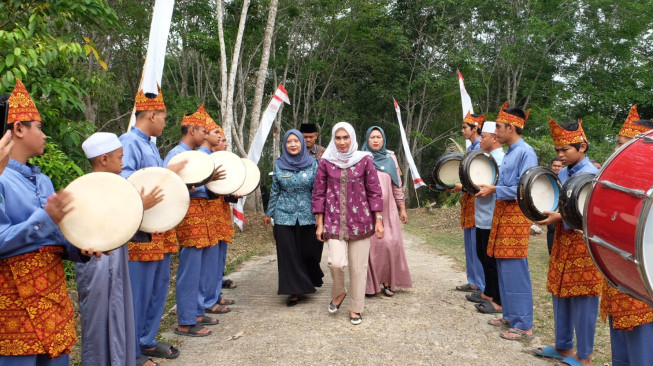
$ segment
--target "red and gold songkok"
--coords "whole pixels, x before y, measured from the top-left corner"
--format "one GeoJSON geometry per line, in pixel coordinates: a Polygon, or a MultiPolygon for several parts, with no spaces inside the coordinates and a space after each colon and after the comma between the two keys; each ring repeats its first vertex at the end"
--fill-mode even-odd
{"type": "Polygon", "coordinates": [[[487,118],[485,114],[482,114],[476,117],[472,116],[471,112],[467,112],[467,114],[463,120],[463,122],[467,123],[471,125],[477,126],[479,131],[482,129],[483,124],[487,118]]]}
{"type": "Polygon", "coordinates": [[[640,119],[637,109],[637,105],[635,103],[631,108],[627,117],[618,135],[633,139],[637,135],[648,131],[652,128],[635,123],[635,121],[639,121],[640,119]]]}
{"type": "Polygon", "coordinates": [[[556,147],[578,143],[589,143],[582,127],[582,120],[578,119],[578,127],[575,131],[571,131],[567,130],[560,126],[549,116],[549,125],[554,143],[556,147]]]}
{"type": "Polygon", "coordinates": [[[525,112],[525,118],[523,118],[507,113],[504,109],[508,108],[510,102],[506,101],[502,106],[496,119],[496,122],[507,123],[512,125],[523,129],[528,118],[530,110],[525,112]]]}
{"type": "Polygon", "coordinates": [[[145,94],[142,89],[136,94],[135,101],[135,111],[165,111],[166,109],[161,90],[160,86],[157,83],[158,93],[154,98],[148,98],[145,94]]]}
{"type": "Polygon", "coordinates": [[[192,114],[184,116],[182,120],[181,126],[186,126],[205,127],[206,119],[208,115],[204,109],[204,105],[201,105],[196,112],[192,114]]]}
{"type": "Polygon", "coordinates": [[[16,82],[14,90],[8,100],[8,106],[9,106],[7,123],[38,121],[42,121],[41,117],[32,99],[28,93],[23,83],[17,78],[15,78],[16,82]]]}

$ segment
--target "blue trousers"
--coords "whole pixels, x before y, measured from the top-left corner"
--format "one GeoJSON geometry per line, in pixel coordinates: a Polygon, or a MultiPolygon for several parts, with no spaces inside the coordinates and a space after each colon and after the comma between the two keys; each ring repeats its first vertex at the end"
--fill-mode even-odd
{"type": "Polygon", "coordinates": [[[645,365],[649,365],[653,364],[653,360],[651,357],[651,351],[653,348],[653,323],[648,323],[634,327],[632,331],[624,330],[614,330],[612,322],[612,317],[609,317],[610,325],[610,335],[612,351],[612,366],[645,365]]]}
{"type": "Polygon", "coordinates": [[[201,292],[202,282],[202,278],[206,279],[211,277],[208,286],[214,288],[217,283],[217,279],[214,275],[212,264],[209,263],[212,253],[214,260],[218,251],[215,246],[198,249],[194,247],[181,247],[179,254],[179,265],[177,273],[176,292],[178,325],[196,325],[196,317],[204,315],[204,297],[201,292]],[[213,276],[208,276],[205,272],[209,272],[213,276]]]}
{"type": "Polygon", "coordinates": [[[204,249],[204,254],[202,260],[202,271],[200,275],[200,285],[197,304],[198,308],[198,312],[197,316],[201,316],[205,314],[205,308],[211,307],[206,305],[208,299],[215,298],[218,288],[221,288],[222,284],[222,277],[215,276],[214,269],[219,262],[220,252],[221,249],[219,243],[217,245],[210,247],[204,249]]]}
{"type": "Polygon", "coordinates": [[[533,326],[533,305],[532,288],[528,263],[527,258],[513,259],[508,259],[496,258],[499,283],[499,287],[503,311],[503,317],[509,320],[512,327],[524,330],[530,330],[533,326]]]}
{"type": "Polygon", "coordinates": [[[149,349],[157,346],[155,339],[158,332],[165,305],[170,279],[170,273],[171,253],[166,253],[163,260],[146,262],[146,261],[129,261],[130,280],[132,288],[134,307],[134,314],[137,346],[136,349],[136,358],[140,357],[140,349],[149,349]]]}
{"type": "Polygon", "coordinates": [[[559,298],[552,295],[553,301],[554,322],[555,330],[555,348],[562,350],[568,350],[573,349],[574,343],[574,332],[576,336],[578,357],[582,359],[588,359],[593,352],[594,337],[598,312],[599,301],[599,297],[575,297],[559,298]]]}
{"type": "Polygon", "coordinates": [[[68,354],[64,354],[56,358],[52,359],[48,358],[48,354],[40,354],[36,355],[16,356],[0,356],[0,366],[69,366],[70,362],[68,354]]]}
{"type": "Polygon", "coordinates": [[[470,285],[477,286],[480,291],[484,291],[485,287],[485,279],[482,264],[478,258],[476,246],[476,228],[471,228],[469,229],[464,229],[464,240],[466,263],[467,280],[470,285]]]}
{"type": "Polygon", "coordinates": [[[208,293],[204,300],[204,308],[208,308],[212,307],[221,299],[222,285],[226,263],[227,245],[228,243],[223,241],[219,241],[218,245],[215,246],[218,250],[216,267],[215,271],[212,271],[212,275],[216,277],[215,278],[217,285],[215,291],[212,293],[208,293]]]}

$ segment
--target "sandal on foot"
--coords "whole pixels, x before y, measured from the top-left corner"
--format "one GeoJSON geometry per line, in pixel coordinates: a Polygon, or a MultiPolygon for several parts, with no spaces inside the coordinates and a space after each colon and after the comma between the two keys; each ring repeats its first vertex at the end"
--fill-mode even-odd
{"type": "Polygon", "coordinates": [[[218,305],[218,307],[214,309],[212,308],[206,308],[205,311],[206,313],[215,314],[225,314],[231,311],[231,309],[224,305],[218,305]]]}
{"type": "Polygon", "coordinates": [[[228,279],[227,279],[223,281],[222,286],[223,289],[233,289],[237,288],[237,286],[232,280],[228,279]]]}
{"type": "Polygon", "coordinates": [[[136,365],[139,366],[144,366],[146,362],[150,361],[150,362],[156,366],[158,366],[159,365],[150,358],[147,356],[143,355],[136,359],[136,365]]]}
{"type": "Polygon", "coordinates": [[[519,329],[514,328],[510,328],[506,333],[511,334],[516,334],[519,336],[515,337],[511,337],[507,336],[503,333],[500,334],[500,337],[509,340],[518,340],[533,339],[535,335],[529,334],[526,333],[526,332],[519,329]]]}
{"type": "Polygon", "coordinates": [[[465,295],[466,299],[471,302],[478,303],[482,303],[486,301],[488,301],[481,297],[481,292],[477,290],[473,292],[473,293],[465,295]]]}
{"type": "Polygon", "coordinates": [[[484,302],[483,303],[479,303],[474,305],[477,310],[481,313],[487,314],[502,313],[502,309],[496,309],[490,301],[484,300],[484,302]]]}
{"type": "Polygon", "coordinates": [[[475,288],[474,290],[468,282],[467,284],[461,285],[455,287],[455,290],[465,292],[474,292],[475,290],[475,288]]]}
{"type": "Polygon", "coordinates": [[[541,357],[558,359],[563,361],[564,357],[556,350],[556,348],[550,345],[545,347],[541,348],[532,349],[532,352],[536,355],[541,357]]]}
{"type": "Polygon", "coordinates": [[[337,305],[333,304],[333,301],[331,301],[328,307],[328,309],[329,313],[333,313],[332,314],[337,312],[342,304],[343,304],[344,300],[345,299],[347,294],[345,293],[340,303],[340,304],[337,305]]]}
{"type": "Polygon", "coordinates": [[[557,363],[557,365],[564,366],[583,366],[582,363],[575,358],[571,356],[569,356],[565,358],[559,363],[557,363]]]}
{"type": "Polygon", "coordinates": [[[383,286],[383,292],[386,296],[391,297],[395,294],[394,293],[391,289],[391,285],[385,286],[384,284],[383,286]]]}
{"type": "Polygon", "coordinates": [[[219,324],[219,320],[218,319],[214,319],[208,316],[204,315],[198,323],[202,325],[214,325],[219,324]]]}
{"type": "Polygon", "coordinates": [[[223,299],[225,298],[218,300],[217,304],[222,305],[231,305],[235,304],[235,300],[229,299],[223,299]]]}
{"type": "Polygon", "coordinates": [[[191,326],[188,331],[182,331],[177,328],[174,331],[175,334],[180,335],[194,337],[203,337],[208,336],[212,334],[212,331],[209,330],[208,332],[204,333],[199,333],[200,331],[204,329],[209,329],[198,324],[194,324],[196,325],[191,326]]]}
{"type": "Polygon", "coordinates": [[[174,359],[178,357],[180,353],[178,349],[175,348],[170,344],[162,342],[158,342],[156,346],[153,350],[141,349],[141,354],[145,356],[152,357],[168,359],[174,359]]]}
{"type": "Polygon", "coordinates": [[[359,313],[354,313],[358,315],[358,317],[352,317],[350,314],[350,323],[353,325],[357,325],[361,324],[362,320],[362,315],[359,313]]]}
{"type": "Polygon", "coordinates": [[[500,319],[491,319],[487,322],[489,325],[498,327],[503,326],[508,326],[510,325],[510,321],[508,319],[502,318],[500,319]]]}

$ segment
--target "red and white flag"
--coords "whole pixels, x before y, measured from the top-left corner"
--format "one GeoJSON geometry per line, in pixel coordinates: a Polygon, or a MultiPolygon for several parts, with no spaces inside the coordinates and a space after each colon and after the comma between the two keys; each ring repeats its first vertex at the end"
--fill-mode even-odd
{"type": "Polygon", "coordinates": [[[400,128],[399,127],[400,132],[405,155],[408,163],[415,188],[418,188],[426,185],[420,177],[413,159],[408,142],[404,129],[402,121],[401,114],[398,104],[393,97],[394,106],[397,116],[400,128]]]}
{"type": "MultiPolygon", "coordinates": [[[[463,120],[466,117],[467,113],[474,114],[473,108],[470,96],[469,96],[464,85],[464,79],[460,71],[457,71],[458,76],[462,107],[462,116],[463,120]]],[[[466,146],[469,147],[472,143],[466,139],[466,146]]]]}
{"type": "MultiPolygon", "coordinates": [[[[290,104],[287,92],[281,83],[277,89],[261,118],[258,130],[252,143],[247,158],[257,164],[260,159],[265,142],[282,103],[290,104]]],[[[243,197],[233,206],[233,221],[240,229],[242,232],[244,221],[244,204],[247,197],[243,197]]]]}

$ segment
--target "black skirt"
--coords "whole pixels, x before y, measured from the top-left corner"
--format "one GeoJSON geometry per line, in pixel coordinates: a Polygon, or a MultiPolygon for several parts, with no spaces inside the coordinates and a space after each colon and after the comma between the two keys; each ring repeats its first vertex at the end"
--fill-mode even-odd
{"type": "Polygon", "coordinates": [[[297,223],[295,226],[275,225],[273,230],[276,243],[279,280],[278,294],[292,295],[312,293],[316,291],[315,287],[320,287],[323,283],[322,278],[324,275],[320,267],[320,263],[324,244],[316,239],[316,229],[315,225],[307,225],[301,226],[297,223]]]}

